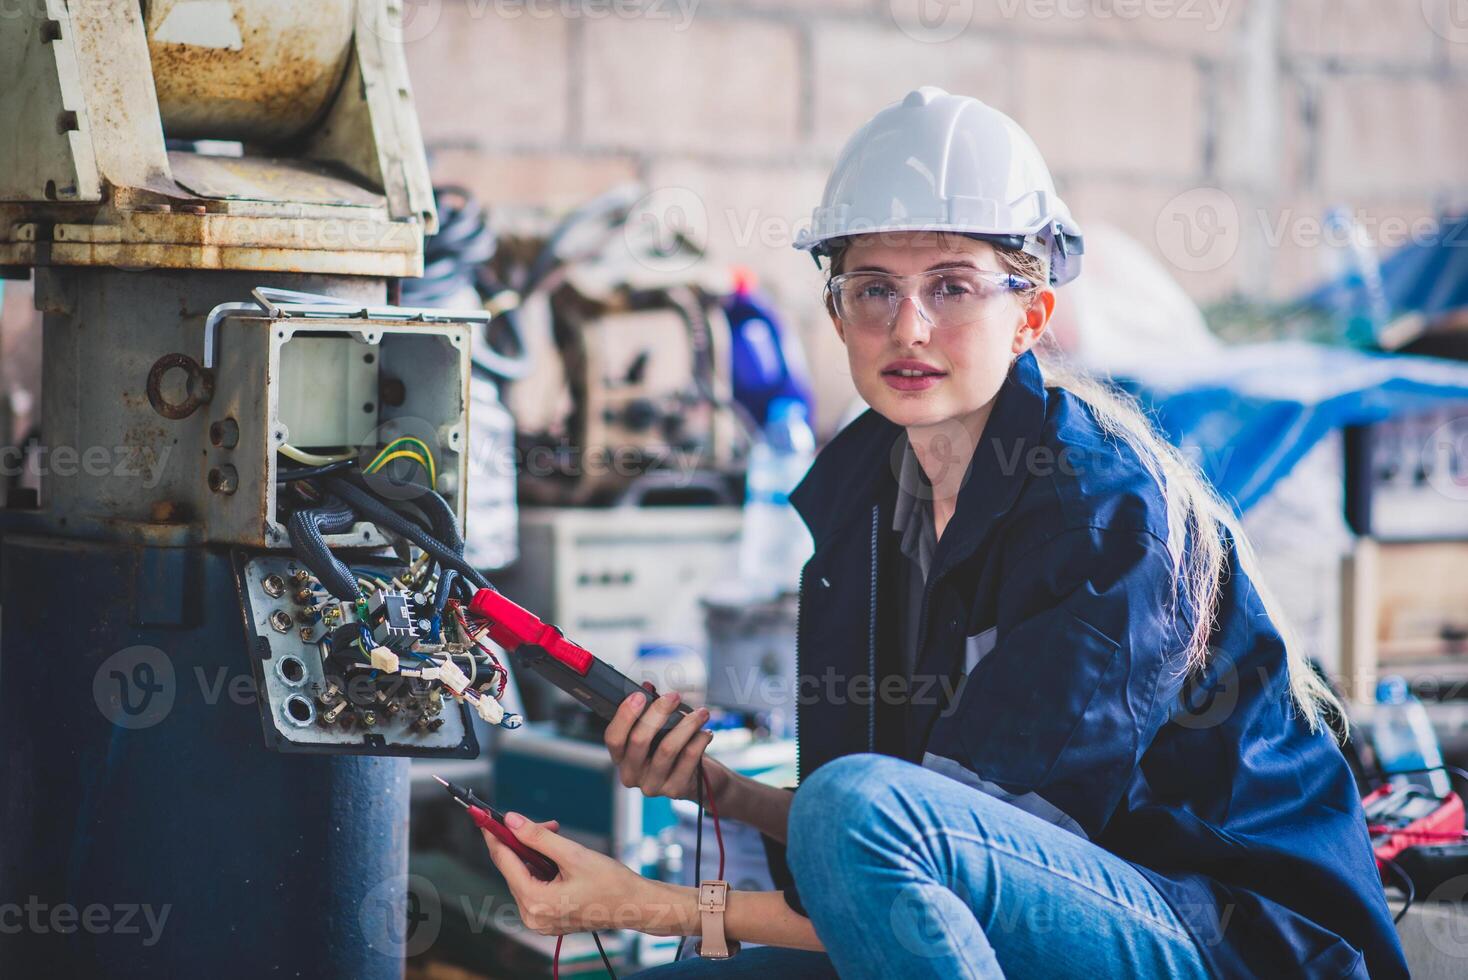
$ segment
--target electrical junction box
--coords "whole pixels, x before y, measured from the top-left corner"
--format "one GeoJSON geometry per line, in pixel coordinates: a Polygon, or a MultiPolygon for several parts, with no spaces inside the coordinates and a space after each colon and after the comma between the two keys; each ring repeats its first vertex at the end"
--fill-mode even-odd
{"type": "MultiPolygon", "coordinates": [[[[207,404],[208,442],[191,465],[199,468],[198,499],[210,541],[253,547],[286,548],[290,540],[277,514],[279,468],[300,465],[282,457],[282,446],[323,456],[353,454],[363,465],[394,439],[411,435],[429,445],[438,472],[434,487],[455,511],[462,526],[467,475],[469,354],[471,322],[446,311],[436,320],[395,317],[393,307],[359,309],[344,304],[336,314],[274,316],[246,309],[220,317],[213,340],[213,395],[207,404]]],[[[373,524],[358,523],[351,531],[324,536],[328,546],[380,547],[389,543],[373,524]]],[[[411,500],[413,488],[403,486],[403,500],[411,500]]]]}

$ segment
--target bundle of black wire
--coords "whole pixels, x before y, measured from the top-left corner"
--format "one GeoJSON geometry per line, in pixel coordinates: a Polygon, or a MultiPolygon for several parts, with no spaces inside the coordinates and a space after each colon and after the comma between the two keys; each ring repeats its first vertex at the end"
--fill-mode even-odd
{"type": "Polygon", "coordinates": [[[496,238],[486,220],[482,207],[467,189],[456,186],[440,186],[433,189],[438,219],[438,231],[425,239],[423,276],[401,280],[401,292],[403,303],[410,306],[437,307],[453,301],[462,302],[461,296],[475,288],[477,269],[492,258],[496,250],[496,238]]]}
{"type": "Polygon", "coordinates": [[[419,510],[415,516],[378,497],[361,475],[351,470],[351,461],[311,468],[312,472],[284,471],[284,480],[296,481],[309,480],[324,492],[322,504],[298,509],[287,519],[287,531],[295,554],[333,596],[345,602],[354,602],[361,596],[355,577],[345,563],[330,552],[323,535],[346,532],[360,519],[412,542],[435,560],[439,569],[440,587],[435,597],[435,610],[441,612],[453,587],[461,588],[467,596],[472,595],[470,587],[489,588],[488,580],[463,558],[464,544],[454,511],[440,495],[428,487],[415,487],[411,503],[419,510]]]}
{"type": "Polygon", "coordinates": [[[442,567],[454,569],[470,583],[480,588],[490,587],[487,579],[462,557],[463,542],[458,536],[452,512],[443,498],[431,489],[420,487],[414,501],[425,508],[429,527],[424,527],[373,494],[365,483],[355,483],[345,476],[333,474],[322,479],[327,491],[338,496],[362,518],[413,543],[434,558],[442,567]],[[432,532],[436,530],[443,534],[443,529],[434,527],[438,519],[441,514],[447,522],[452,533],[451,543],[443,541],[432,532]]]}

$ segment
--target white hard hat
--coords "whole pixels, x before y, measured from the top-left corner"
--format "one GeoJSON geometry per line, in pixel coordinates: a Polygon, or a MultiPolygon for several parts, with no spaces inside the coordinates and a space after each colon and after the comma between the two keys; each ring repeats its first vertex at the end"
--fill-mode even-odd
{"type": "Polygon", "coordinates": [[[1008,248],[1048,257],[1051,284],[1067,283],[1079,274],[1083,241],[1080,229],[1056,192],[1050,172],[1033,141],[1012,118],[975,98],[951,95],[938,87],[925,86],[881,110],[848,141],[835,164],[808,230],[798,233],[794,245],[819,259],[831,241],[858,234],[886,231],[949,231],[987,240],[1008,248]]]}

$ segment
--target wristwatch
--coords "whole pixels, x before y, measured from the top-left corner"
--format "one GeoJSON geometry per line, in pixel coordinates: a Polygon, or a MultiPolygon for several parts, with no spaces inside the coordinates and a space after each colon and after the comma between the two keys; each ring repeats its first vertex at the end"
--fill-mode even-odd
{"type": "Polygon", "coordinates": [[[711,959],[727,959],[739,951],[739,942],[726,942],[724,921],[729,885],[725,880],[703,880],[698,891],[698,905],[701,921],[701,939],[697,947],[699,957],[711,959]]]}

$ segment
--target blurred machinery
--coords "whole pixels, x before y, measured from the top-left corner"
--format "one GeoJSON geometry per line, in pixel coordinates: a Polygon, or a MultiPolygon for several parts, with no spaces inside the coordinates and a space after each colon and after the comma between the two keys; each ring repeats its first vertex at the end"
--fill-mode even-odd
{"type": "Polygon", "coordinates": [[[779,737],[794,738],[797,687],[795,646],[798,609],[797,595],[790,592],[752,595],[730,588],[713,591],[703,599],[708,660],[707,703],[741,714],[760,729],[779,737]]]}
{"type": "Polygon", "coordinates": [[[0,813],[0,899],[81,908],[125,902],[169,903],[169,926],[153,946],[116,931],[68,935],[30,930],[0,934],[0,974],[168,976],[218,972],[222,932],[272,939],[230,947],[229,971],[258,977],[309,964],[314,976],[366,980],[401,976],[406,898],[407,763],[378,755],[462,755],[475,751],[468,709],[496,721],[494,661],[454,612],[455,577],[478,585],[456,532],[465,504],[471,338],[492,316],[406,308],[391,302],[398,278],[422,272],[423,240],[437,221],[401,47],[400,6],[387,0],[46,3],[0,22],[0,275],[35,278],[36,307],[44,314],[39,494],[13,502],[0,519],[1,719],[10,779],[0,813]]]}
{"type": "Polygon", "coordinates": [[[643,483],[641,493],[706,503],[710,498],[731,499],[751,429],[732,396],[730,333],[719,295],[723,287],[699,261],[697,245],[682,239],[667,244],[642,221],[629,221],[642,191],[632,187],[614,190],[566,216],[548,235],[502,235],[492,273],[495,281],[519,295],[514,320],[534,358],[530,373],[509,392],[508,401],[517,422],[522,499],[541,505],[603,505],[616,500],[635,483],[643,483]],[[668,247],[686,251],[669,269],[668,247]]]}
{"type": "MultiPolygon", "coordinates": [[[[628,672],[641,647],[652,642],[704,648],[703,595],[730,577],[737,561],[742,512],[734,506],[621,507],[605,508],[524,508],[521,513],[519,561],[497,578],[506,592],[547,620],[561,624],[573,638],[618,669],[628,672]]],[[[536,678],[521,678],[521,691],[532,717],[550,717],[556,704],[571,704],[536,678]]],[[[580,711],[570,711],[569,719],[583,721],[580,711]]]]}
{"type": "MultiPolygon", "coordinates": [[[[1468,566],[1468,400],[1461,399],[1345,430],[1345,517],[1360,540],[1345,565],[1343,581],[1343,665],[1359,695],[1369,695],[1379,674],[1402,674],[1425,705],[1449,760],[1468,758],[1468,588],[1461,570],[1468,566]]],[[[1468,229],[1468,217],[1443,217],[1436,235],[1398,251],[1382,264],[1383,285],[1397,318],[1381,332],[1380,343],[1399,354],[1426,356],[1447,361],[1468,362],[1468,266],[1457,244],[1468,229]]]]}
{"type": "Polygon", "coordinates": [[[410,306],[459,309],[480,308],[494,314],[473,328],[470,350],[470,415],[474,420],[467,451],[466,556],[475,567],[494,570],[510,564],[517,558],[517,512],[514,420],[504,404],[504,387],[527,374],[530,365],[518,324],[519,295],[494,283],[487,263],[496,255],[497,239],[485,211],[466,188],[448,186],[433,189],[439,224],[437,231],[426,239],[423,277],[402,280],[402,301],[410,306]]]}

